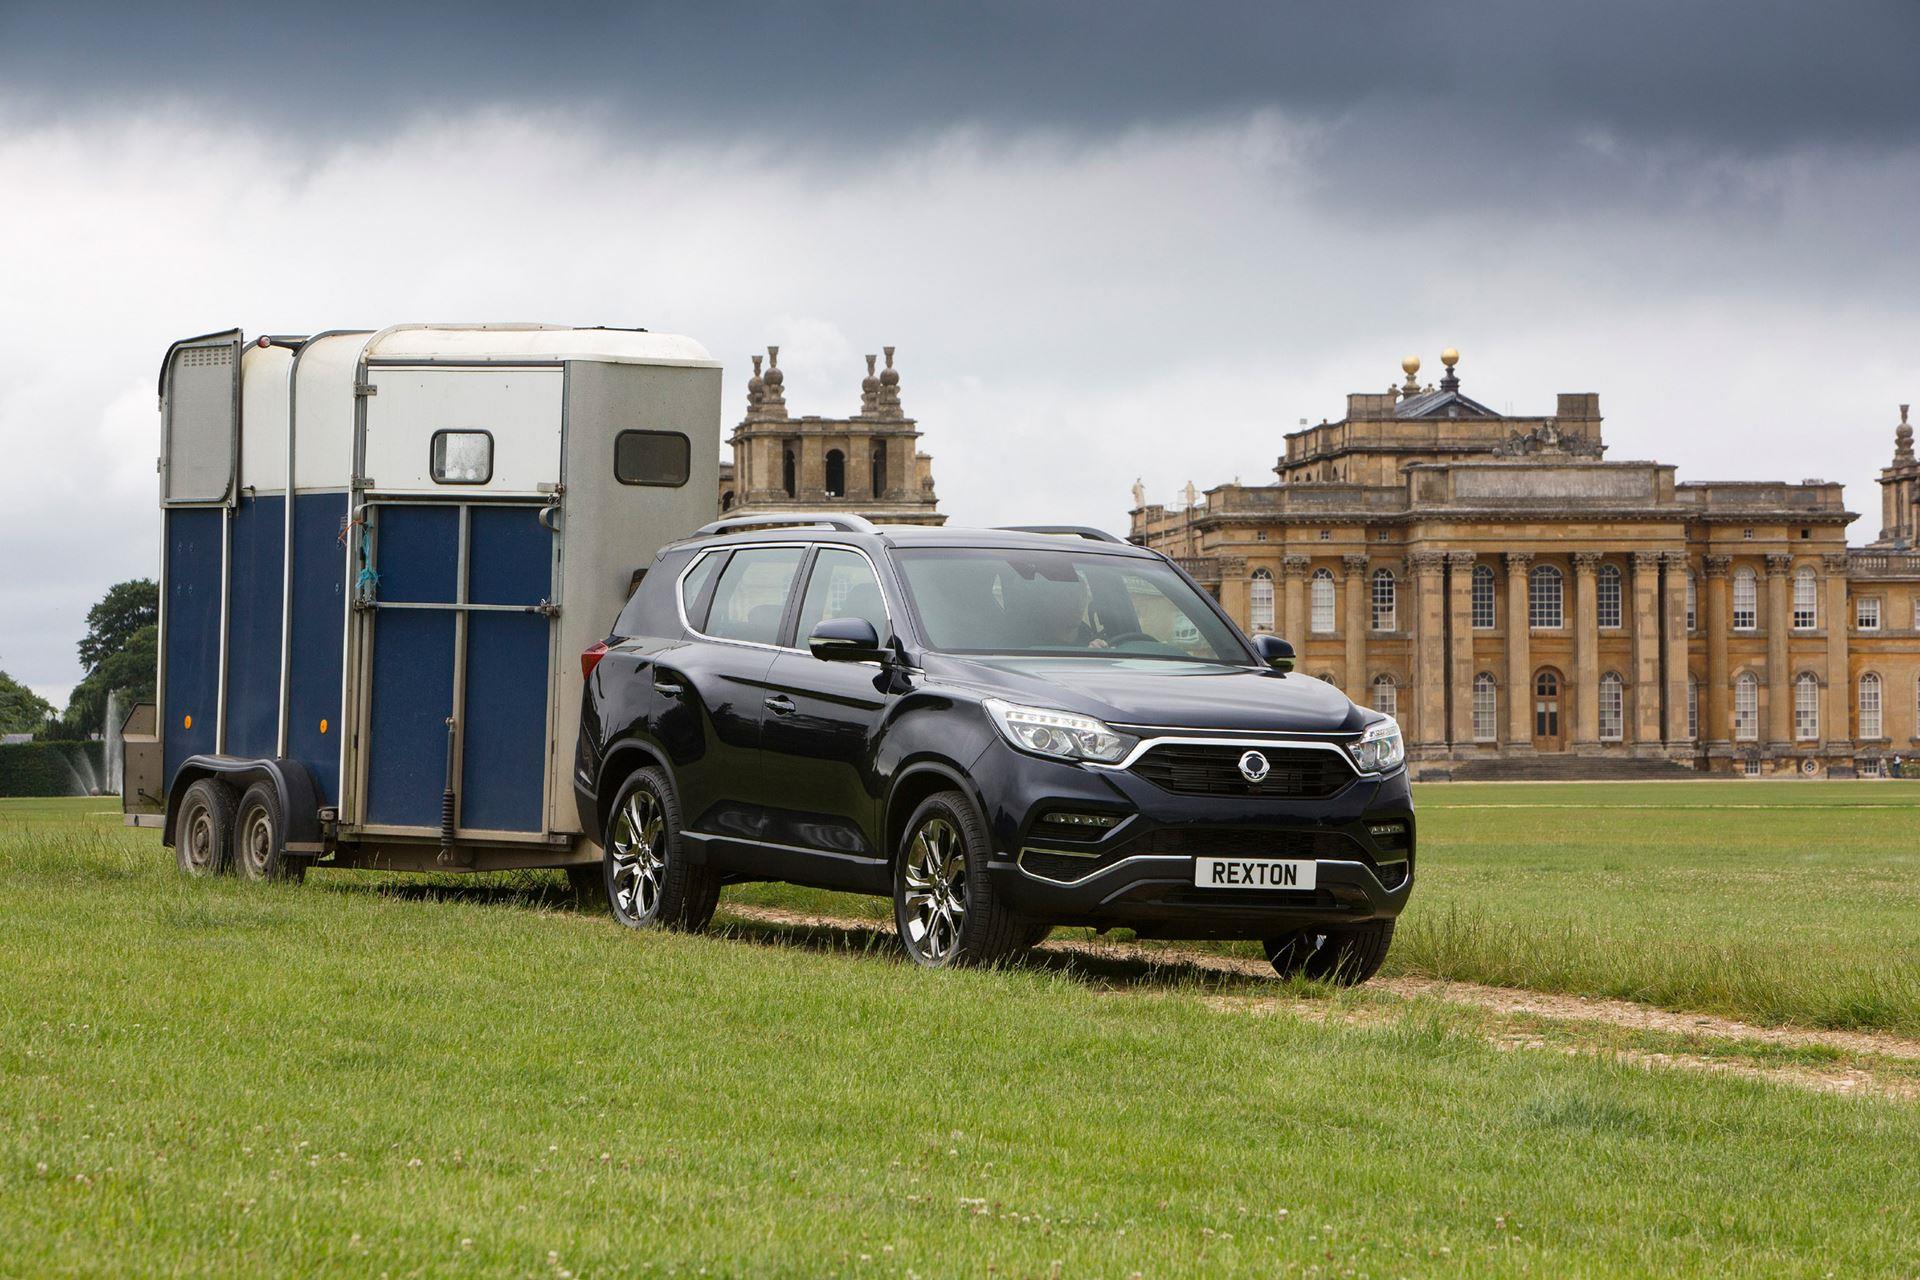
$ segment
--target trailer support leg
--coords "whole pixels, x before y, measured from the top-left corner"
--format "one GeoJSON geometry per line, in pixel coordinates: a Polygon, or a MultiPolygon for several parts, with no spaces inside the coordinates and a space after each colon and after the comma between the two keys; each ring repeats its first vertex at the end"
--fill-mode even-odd
{"type": "Polygon", "coordinates": [[[455,717],[450,715],[446,720],[448,734],[445,779],[443,792],[440,839],[440,849],[437,860],[442,865],[452,865],[454,861],[453,849],[456,814],[455,783],[457,725],[455,717]]]}

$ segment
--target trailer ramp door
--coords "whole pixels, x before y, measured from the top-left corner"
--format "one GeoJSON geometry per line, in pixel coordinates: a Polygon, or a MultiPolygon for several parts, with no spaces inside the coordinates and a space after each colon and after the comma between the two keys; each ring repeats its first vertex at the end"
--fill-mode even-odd
{"type": "Polygon", "coordinates": [[[544,606],[553,594],[553,535],[539,522],[537,504],[514,502],[488,503],[383,503],[370,508],[374,578],[365,738],[366,824],[376,827],[439,831],[451,745],[458,834],[544,834],[552,674],[552,620],[544,606]]]}

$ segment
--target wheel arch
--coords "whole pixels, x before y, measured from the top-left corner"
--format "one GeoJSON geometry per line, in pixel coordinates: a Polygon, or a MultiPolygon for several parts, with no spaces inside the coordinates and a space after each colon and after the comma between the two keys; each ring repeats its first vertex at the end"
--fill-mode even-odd
{"type": "Polygon", "coordinates": [[[283,823],[286,850],[298,856],[317,856],[324,851],[324,836],[319,819],[318,790],[310,773],[302,763],[289,759],[247,759],[210,755],[194,755],[183,761],[169,785],[162,836],[163,845],[170,847],[176,842],[178,811],[185,792],[193,783],[206,778],[218,779],[242,792],[255,781],[267,780],[274,785],[283,823]]]}
{"type": "Polygon", "coordinates": [[[660,768],[677,787],[677,781],[665,752],[656,744],[641,738],[626,738],[609,748],[602,759],[596,781],[594,800],[596,827],[604,836],[610,805],[621,782],[639,769],[653,767],[660,768]]]}
{"type": "Polygon", "coordinates": [[[957,790],[966,796],[985,822],[988,812],[978,787],[962,768],[946,759],[926,758],[908,763],[898,772],[890,789],[884,814],[885,855],[890,866],[898,858],[907,823],[915,810],[930,796],[942,791],[957,790]]]}

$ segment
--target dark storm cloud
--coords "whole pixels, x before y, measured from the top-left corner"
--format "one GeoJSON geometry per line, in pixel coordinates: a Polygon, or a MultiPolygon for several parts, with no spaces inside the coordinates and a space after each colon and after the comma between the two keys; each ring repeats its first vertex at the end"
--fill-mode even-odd
{"type": "Polygon", "coordinates": [[[604,105],[639,129],[696,127],[847,146],[960,123],[1093,133],[1272,106],[1319,121],[1367,120],[1430,145],[1451,132],[1491,157],[1502,139],[1538,140],[1596,131],[1638,143],[1679,143],[1752,154],[1811,144],[1898,145],[1920,136],[1920,94],[1914,91],[1920,8],[1913,0],[1847,0],[1837,3],[1513,0],[1482,4],[1140,5],[1076,3],[729,5],[163,5],[7,4],[0,12],[0,86],[41,112],[173,94],[329,135],[387,113],[457,110],[466,105],[604,105]]]}

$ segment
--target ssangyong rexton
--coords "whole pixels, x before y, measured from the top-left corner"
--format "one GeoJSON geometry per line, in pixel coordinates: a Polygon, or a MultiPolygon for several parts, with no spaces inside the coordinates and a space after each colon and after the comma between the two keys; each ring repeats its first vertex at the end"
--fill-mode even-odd
{"type": "Polygon", "coordinates": [[[785,516],[811,526],[774,528],[748,517],[719,521],[658,554],[604,642],[591,647],[574,783],[585,830],[605,848],[600,880],[619,921],[633,927],[703,928],[724,884],[764,879],[889,896],[907,955],[929,967],[1011,958],[1060,925],[1129,929],[1142,937],[1260,939],[1278,973],[1359,982],[1379,969],[1414,878],[1415,828],[1401,734],[1393,718],[1357,706],[1331,684],[1291,671],[1292,648],[1277,637],[1247,638],[1204,590],[1165,557],[1089,530],[973,530],[875,526],[855,517],[785,516]]]}

